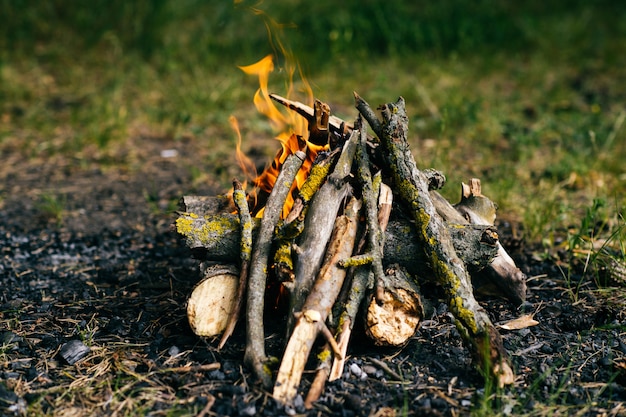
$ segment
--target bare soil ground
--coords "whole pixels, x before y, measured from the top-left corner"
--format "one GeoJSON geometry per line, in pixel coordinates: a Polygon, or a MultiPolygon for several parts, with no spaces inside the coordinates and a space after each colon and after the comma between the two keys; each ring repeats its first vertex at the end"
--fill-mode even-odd
{"type": "MultiPolygon", "coordinates": [[[[556,250],[551,256],[538,256],[535,250],[512,238],[508,224],[500,224],[503,241],[530,280],[526,312],[534,313],[539,325],[516,331],[502,331],[506,348],[510,352],[517,376],[515,386],[500,390],[487,386],[473,366],[437,289],[427,289],[436,309],[409,344],[400,350],[380,350],[358,338],[353,342],[346,374],[330,385],[314,409],[306,411],[298,402],[294,408],[282,409],[253,380],[242,362],[244,337],[241,326],[223,351],[216,350],[216,341],[195,337],[186,322],[185,301],[199,275],[198,266],[171,230],[173,203],[184,194],[217,194],[224,191],[210,180],[213,171],[224,168],[203,166],[204,151],[193,140],[171,140],[147,136],[136,139],[142,146],[121,148],[118,161],[99,158],[25,158],[18,152],[6,155],[0,170],[0,366],[0,415],[246,415],[373,416],[412,415],[452,416],[498,412],[505,415],[626,415],[626,302],[598,289],[582,263],[572,263],[556,250]],[[90,349],[75,364],[67,352],[71,347],[90,349]],[[207,180],[199,186],[190,166],[207,173],[207,180]],[[176,148],[178,155],[167,159],[159,152],[176,148]],[[387,371],[378,361],[385,363],[396,375],[387,371]]],[[[269,354],[281,356],[284,318],[276,311],[268,324],[269,354]]],[[[483,304],[496,324],[522,313],[506,302],[492,298],[483,304]]],[[[313,376],[307,373],[301,387],[305,393],[313,376]]]]}

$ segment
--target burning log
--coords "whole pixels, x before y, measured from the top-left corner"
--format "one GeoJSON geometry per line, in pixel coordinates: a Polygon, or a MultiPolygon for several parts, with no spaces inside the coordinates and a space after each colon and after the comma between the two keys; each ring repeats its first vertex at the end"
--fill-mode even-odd
{"type": "MultiPolygon", "coordinates": [[[[299,102],[293,101],[276,94],[269,94],[269,97],[273,100],[283,105],[299,114],[306,119],[310,126],[315,124],[315,126],[320,125],[321,113],[314,108],[299,102]]],[[[328,129],[338,135],[343,137],[345,128],[352,130],[352,125],[330,114],[330,109],[326,105],[328,114],[324,116],[325,120],[322,124],[327,125],[328,129]]]]}
{"type": "Polygon", "coordinates": [[[304,184],[289,213],[282,223],[277,226],[277,247],[274,256],[274,262],[273,267],[280,281],[284,282],[286,286],[293,287],[295,280],[293,257],[293,253],[297,246],[295,242],[302,233],[304,229],[305,217],[310,201],[326,179],[330,165],[336,155],[331,155],[316,162],[312,168],[309,176],[304,184]]]}
{"type": "Polygon", "coordinates": [[[523,302],[525,291],[524,277],[501,247],[494,227],[495,205],[481,194],[479,180],[471,180],[458,205],[453,206],[436,192],[446,182],[443,174],[434,170],[419,171],[408,148],[406,133],[408,124],[403,100],[383,106],[382,123],[367,103],[355,94],[359,118],[352,125],[332,116],[326,104],[316,100],[313,108],[275,95],[268,96],[304,116],[309,124],[309,140],[299,139],[277,156],[270,168],[279,175],[274,184],[264,184],[263,196],[251,212],[260,218],[250,218],[241,185],[235,181],[233,197],[183,197],[175,226],[194,256],[204,261],[240,266],[239,271],[224,274],[231,283],[221,296],[216,290],[194,292],[189,301],[193,309],[189,319],[200,317],[221,323],[216,329],[202,333],[197,326],[192,326],[198,334],[211,335],[224,331],[221,348],[236,325],[245,292],[247,301],[245,361],[265,388],[273,387],[273,396],[282,403],[291,403],[295,397],[310,352],[316,338],[321,334],[326,340],[326,347],[322,353],[320,369],[306,400],[307,407],[319,396],[327,379],[341,375],[353,325],[363,308],[366,333],[379,345],[403,345],[415,332],[424,314],[418,280],[428,280],[438,282],[447,294],[450,310],[455,315],[459,331],[475,357],[501,385],[513,383],[513,374],[499,334],[474,297],[472,282],[480,277],[479,271],[487,267],[498,279],[500,292],[515,303],[523,302]],[[274,383],[265,359],[263,311],[267,279],[276,279],[288,291],[290,306],[287,345],[274,383]],[[394,189],[404,204],[392,205],[392,189],[383,182],[383,177],[395,185],[394,189]],[[234,299],[210,310],[207,300],[234,299]],[[363,118],[368,122],[378,139],[368,135],[363,118]],[[334,319],[327,321],[332,308],[334,319]]]}

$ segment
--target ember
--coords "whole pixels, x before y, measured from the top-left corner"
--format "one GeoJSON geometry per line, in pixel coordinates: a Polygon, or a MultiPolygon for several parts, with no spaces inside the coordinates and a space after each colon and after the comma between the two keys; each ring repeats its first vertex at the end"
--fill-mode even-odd
{"type": "MultiPolygon", "coordinates": [[[[176,226],[188,246],[206,262],[240,266],[237,293],[226,283],[224,292],[203,290],[204,280],[194,291],[193,329],[206,337],[224,331],[220,346],[225,343],[238,319],[244,295],[247,299],[245,360],[266,388],[273,386],[273,396],[282,403],[291,403],[297,395],[304,368],[318,335],[327,343],[318,357],[321,364],[306,401],[309,408],[323,390],[325,381],[341,375],[353,325],[362,313],[367,335],[377,344],[401,346],[414,334],[425,314],[420,282],[428,281],[440,284],[448,298],[449,309],[455,316],[460,334],[481,368],[502,385],[514,382],[513,372],[498,331],[474,297],[474,290],[486,282],[516,305],[525,301],[525,277],[499,243],[494,227],[495,205],[481,193],[480,180],[472,179],[462,186],[462,201],[454,207],[435,191],[443,186],[446,178],[439,171],[418,169],[407,145],[407,121],[404,99],[382,106],[382,121],[362,98],[354,94],[359,116],[352,125],[332,116],[327,105],[317,100],[311,106],[268,93],[267,82],[272,63],[269,57],[242,70],[259,76],[260,87],[254,98],[255,106],[283,131],[277,138],[283,145],[270,166],[254,180],[260,191],[250,216],[243,186],[235,180],[233,197],[238,215],[223,211],[228,198],[185,197],[176,226]],[[290,308],[287,347],[276,374],[269,368],[264,343],[263,312],[268,282],[280,283],[288,295],[290,308]],[[200,305],[215,305],[214,298],[237,298],[232,307],[201,311],[200,305]],[[225,323],[216,330],[205,332],[198,328],[200,321],[225,323]],[[273,100],[294,111],[290,117],[280,112],[273,100]],[[366,123],[371,127],[374,135],[368,135],[366,123]]],[[[205,273],[212,289],[219,278],[231,281],[237,274],[205,273]]]]}

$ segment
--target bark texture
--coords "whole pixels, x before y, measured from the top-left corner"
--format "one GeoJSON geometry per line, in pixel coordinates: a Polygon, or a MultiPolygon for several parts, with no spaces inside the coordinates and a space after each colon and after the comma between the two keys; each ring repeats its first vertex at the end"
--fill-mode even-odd
{"type": "MultiPolygon", "coordinates": [[[[212,197],[202,198],[194,196],[187,196],[182,198],[181,209],[175,224],[176,230],[198,260],[238,264],[240,256],[239,250],[241,233],[238,215],[227,213],[214,213],[213,208],[212,197]]],[[[398,218],[389,221],[385,234],[383,261],[383,265],[399,264],[413,274],[425,279],[432,277],[433,272],[417,240],[417,230],[414,223],[405,218],[398,218]]],[[[447,224],[446,227],[458,255],[471,271],[477,271],[487,266],[497,253],[496,242],[487,237],[495,232],[495,228],[488,226],[447,224]]],[[[252,218],[254,240],[259,233],[260,219],[252,218]]]]}
{"type": "Polygon", "coordinates": [[[408,206],[417,226],[417,237],[433,269],[436,278],[447,294],[450,311],[456,316],[458,329],[474,355],[479,361],[480,369],[488,369],[491,376],[495,377],[500,385],[514,383],[514,377],[506,351],[502,344],[502,339],[483,309],[474,298],[470,277],[465,265],[457,255],[444,222],[437,212],[429,194],[428,178],[417,167],[407,142],[408,124],[404,101],[401,97],[397,102],[384,105],[381,110],[383,115],[381,142],[385,164],[393,179],[398,193],[408,206]],[[483,346],[486,342],[488,349],[483,346]]]}

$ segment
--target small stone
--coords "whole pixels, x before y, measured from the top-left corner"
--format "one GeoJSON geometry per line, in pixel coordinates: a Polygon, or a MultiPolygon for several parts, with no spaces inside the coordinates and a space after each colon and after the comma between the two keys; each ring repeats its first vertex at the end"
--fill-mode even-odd
{"type": "Polygon", "coordinates": [[[178,150],[174,149],[163,149],[165,150],[161,150],[160,154],[162,158],[173,158],[178,156],[178,150]]]}
{"type": "Polygon", "coordinates": [[[21,337],[15,333],[10,331],[6,331],[1,333],[0,334],[0,345],[2,345],[6,346],[14,343],[18,343],[22,341],[21,337]]]}
{"type": "Polygon", "coordinates": [[[364,365],[362,368],[363,372],[364,372],[370,375],[376,375],[378,370],[377,368],[371,365],[364,365]]]}
{"type": "Polygon", "coordinates": [[[83,343],[82,341],[78,340],[70,340],[61,347],[59,354],[69,365],[73,365],[85,357],[90,352],[90,348],[83,343]]]}
{"type": "Polygon", "coordinates": [[[363,372],[361,368],[355,363],[352,363],[349,368],[351,373],[355,376],[355,377],[360,378],[363,372]]]}
{"type": "Polygon", "coordinates": [[[295,398],[293,402],[293,406],[297,412],[298,413],[302,414],[305,410],[304,401],[304,397],[303,399],[302,395],[298,394],[295,398]]]}
{"type": "Polygon", "coordinates": [[[518,308],[518,311],[522,313],[533,311],[534,307],[533,303],[532,303],[528,301],[523,302],[518,308]]]}
{"type": "Polygon", "coordinates": [[[360,411],[362,407],[361,405],[362,399],[360,396],[352,394],[347,394],[349,395],[344,396],[344,407],[355,411],[360,411]]]}
{"type": "Polygon", "coordinates": [[[441,409],[445,409],[448,405],[448,404],[445,400],[438,398],[433,398],[431,402],[433,407],[434,408],[441,409]]]}
{"type": "Polygon", "coordinates": [[[257,414],[256,412],[256,408],[254,404],[249,404],[244,407],[239,411],[239,415],[244,416],[253,416],[257,414]]]}
{"type": "Polygon", "coordinates": [[[168,351],[168,354],[173,357],[174,356],[178,355],[180,353],[180,349],[175,345],[174,345],[170,347],[168,351]]]}
{"type": "Polygon", "coordinates": [[[214,380],[218,380],[220,381],[225,379],[225,375],[222,371],[218,369],[219,370],[214,370],[209,372],[207,375],[208,378],[214,380]]]}

